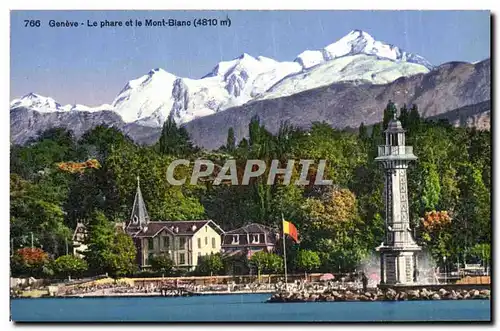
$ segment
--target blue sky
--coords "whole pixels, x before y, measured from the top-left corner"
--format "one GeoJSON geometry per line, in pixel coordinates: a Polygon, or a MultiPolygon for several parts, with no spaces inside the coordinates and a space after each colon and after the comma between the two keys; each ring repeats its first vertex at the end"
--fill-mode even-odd
{"type": "Polygon", "coordinates": [[[451,61],[477,61],[490,57],[490,13],[486,11],[12,11],[11,19],[11,99],[33,92],[52,97],[61,104],[78,103],[92,106],[111,102],[128,81],[146,74],[150,69],[159,67],[181,77],[199,78],[211,71],[218,62],[232,59],[245,52],[255,56],[262,55],[282,61],[293,61],[298,54],[307,49],[319,49],[339,39],[354,29],[361,29],[372,35],[375,39],[396,45],[407,51],[419,54],[435,65],[451,61]],[[227,15],[231,20],[231,27],[169,27],[65,28],[48,27],[49,20],[85,22],[89,20],[135,20],[171,18],[178,19],[210,18],[225,19],[227,15]],[[25,19],[40,20],[42,27],[24,27],[25,19]]]}

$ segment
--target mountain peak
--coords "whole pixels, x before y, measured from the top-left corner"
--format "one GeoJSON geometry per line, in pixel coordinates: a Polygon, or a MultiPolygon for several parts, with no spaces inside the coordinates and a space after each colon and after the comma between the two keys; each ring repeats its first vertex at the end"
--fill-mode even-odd
{"type": "Polygon", "coordinates": [[[30,92],[19,99],[13,100],[10,106],[12,108],[23,107],[33,109],[41,112],[45,112],[60,111],[62,106],[53,99],[49,97],[42,96],[36,93],[30,92]]]}
{"type": "Polygon", "coordinates": [[[40,95],[32,92],[31,92],[27,94],[20,98],[23,99],[31,99],[31,100],[35,99],[39,99],[46,98],[46,97],[40,95]]]}
{"type": "Polygon", "coordinates": [[[373,56],[388,60],[414,63],[422,65],[430,69],[434,67],[426,60],[418,55],[406,52],[396,46],[380,41],[375,40],[370,34],[362,30],[356,29],[351,31],[343,37],[335,42],[325,47],[321,50],[312,51],[308,50],[300,54],[295,61],[300,63],[304,69],[308,69],[319,64],[341,57],[362,54],[373,56]]]}
{"type": "Polygon", "coordinates": [[[255,58],[247,53],[245,53],[241,54],[238,58],[237,56],[237,59],[242,60],[255,59],[255,58]]]}
{"type": "Polygon", "coordinates": [[[163,69],[159,68],[153,68],[155,69],[151,69],[148,73],[149,76],[151,76],[157,73],[162,72],[166,72],[163,69]]]}

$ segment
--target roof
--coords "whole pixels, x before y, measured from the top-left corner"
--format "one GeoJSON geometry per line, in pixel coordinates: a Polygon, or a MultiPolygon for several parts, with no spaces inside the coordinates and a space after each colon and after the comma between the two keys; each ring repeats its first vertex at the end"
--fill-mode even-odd
{"type": "Polygon", "coordinates": [[[138,231],[131,234],[135,237],[154,237],[164,229],[174,235],[186,235],[190,236],[194,235],[197,231],[207,224],[215,230],[221,234],[225,232],[215,223],[211,220],[195,220],[191,221],[153,221],[148,223],[146,227],[145,226],[146,231],[138,231]]]}
{"type": "Polygon", "coordinates": [[[384,131],[387,132],[392,133],[405,132],[400,121],[396,119],[392,119],[388,124],[387,129],[384,131]]]}
{"type": "Polygon", "coordinates": [[[275,232],[276,230],[268,226],[263,225],[258,223],[251,223],[239,228],[238,228],[234,230],[228,231],[224,234],[237,234],[256,233],[260,233],[275,232]]]}
{"type": "Polygon", "coordinates": [[[169,232],[173,233],[167,226],[164,222],[149,222],[143,229],[145,230],[143,231],[139,230],[131,232],[128,233],[134,237],[154,237],[160,232],[165,229],[169,232]]]}
{"type": "Polygon", "coordinates": [[[87,230],[85,225],[82,223],[77,223],[77,225],[73,234],[72,240],[75,241],[76,241],[81,238],[78,238],[78,234],[82,235],[80,236],[84,236],[87,234],[87,230]]]}
{"type": "Polygon", "coordinates": [[[134,200],[129,226],[133,226],[144,225],[150,220],[146,207],[145,203],[142,196],[141,189],[140,191],[139,177],[137,177],[137,185],[136,194],[134,200]]]}
{"type": "Polygon", "coordinates": [[[224,233],[223,240],[222,238],[221,246],[226,247],[261,247],[272,246],[276,244],[279,235],[279,231],[268,226],[256,223],[250,223],[240,228],[224,233]],[[250,239],[246,236],[250,234],[255,235],[259,235],[258,242],[253,242],[253,238],[250,239]],[[233,236],[238,235],[239,239],[237,243],[233,243],[233,236]]]}
{"type": "MultiPolygon", "coordinates": [[[[84,237],[88,234],[87,226],[84,223],[78,222],[75,229],[72,239],[74,241],[78,241],[84,237]]],[[[124,228],[124,223],[120,222],[114,222],[115,230],[123,230],[124,228]]]]}

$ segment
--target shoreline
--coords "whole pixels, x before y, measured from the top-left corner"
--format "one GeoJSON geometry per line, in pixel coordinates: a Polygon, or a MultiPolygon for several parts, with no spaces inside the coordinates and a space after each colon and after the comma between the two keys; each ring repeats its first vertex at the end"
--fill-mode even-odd
{"type": "Polygon", "coordinates": [[[186,294],[176,295],[163,295],[159,292],[143,293],[107,293],[103,294],[93,293],[80,294],[66,295],[44,295],[35,297],[33,296],[23,296],[15,297],[11,296],[10,299],[30,299],[53,298],[61,299],[70,298],[129,298],[152,297],[164,298],[185,297],[202,296],[217,295],[260,294],[273,294],[277,291],[265,290],[261,290],[255,291],[247,290],[245,291],[224,292],[220,291],[192,292],[186,294]]]}
{"type": "Polygon", "coordinates": [[[292,292],[286,291],[274,293],[265,303],[285,303],[308,302],[353,302],[357,301],[368,302],[395,301],[416,301],[459,300],[491,300],[491,290],[487,289],[480,290],[476,289],[464,289],[457,288],[449,290],[442,288],[438,290],[429,290],[425,287],[418,289],[398,287],[383,289],[378,288],[375,292],[371,291],[364,292],[359,290],[349,291],[327,290],[321,293],[309,292],[305,290],[292,292]]]}

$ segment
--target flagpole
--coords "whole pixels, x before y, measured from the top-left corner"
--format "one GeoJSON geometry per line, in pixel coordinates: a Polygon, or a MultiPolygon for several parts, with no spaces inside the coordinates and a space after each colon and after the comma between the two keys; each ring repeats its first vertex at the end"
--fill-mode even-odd
{"type": "Polygon", "coordinates": [[[284,217],[282,213],[282,223],[283,231],[282,229],[283,235],[283,250],[284,266],[285,284],[285,290],[287,290],[287,269],[286,252],[285,238],[284,223],[284,217]]]}

